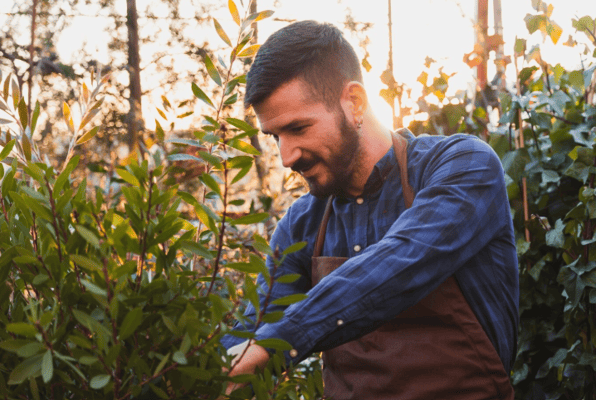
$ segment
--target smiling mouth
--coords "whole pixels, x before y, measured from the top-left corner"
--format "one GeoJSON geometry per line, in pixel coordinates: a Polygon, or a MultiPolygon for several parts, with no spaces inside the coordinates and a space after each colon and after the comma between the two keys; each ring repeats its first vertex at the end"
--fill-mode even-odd
{"type": "Polygon", "coordinates": [[[303,162],[298,162],[298,163],[294,165],[291,169],[296,172],[303,176],[311,170],[318,163],[316,162],[307,163],[303,162]]]}

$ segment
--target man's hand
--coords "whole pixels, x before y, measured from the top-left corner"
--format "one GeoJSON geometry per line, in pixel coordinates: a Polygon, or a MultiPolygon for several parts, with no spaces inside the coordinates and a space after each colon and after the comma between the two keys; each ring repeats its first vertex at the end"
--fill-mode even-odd
{"type": "MultiPolygon", "coordinates": [[[[228,354],[233,356],[232,368],[228,375],[231,377],[238,375],[255,373],[257,368],[264,369],[269,359],[269,353],[262,347],[248,340],[233,347],[228,350],[228,354]]],[[[227,396],[233,391],[245,385],[230,382],[225,392],[227,396]]]]}

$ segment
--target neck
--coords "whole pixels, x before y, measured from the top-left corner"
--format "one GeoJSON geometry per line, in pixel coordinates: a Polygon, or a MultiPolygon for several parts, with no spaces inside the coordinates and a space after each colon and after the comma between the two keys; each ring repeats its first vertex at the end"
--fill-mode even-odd
{"type": "Polygon", "coordinates": [[[380,123],[372,114],[366,117],[362,126],[362,134],[360,138],[359,155],[356,160],[352,182],[353,183],[348,189],[346,194],[356,197],[362,194],[365,185],[376,164],[387,152],[392,144],[391,131],[380,123]]]}

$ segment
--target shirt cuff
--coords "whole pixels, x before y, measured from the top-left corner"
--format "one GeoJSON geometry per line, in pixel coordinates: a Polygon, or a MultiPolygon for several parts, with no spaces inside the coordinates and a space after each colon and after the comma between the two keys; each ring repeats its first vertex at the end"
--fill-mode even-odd
{"type": "MultiPolygon", "coordinates": [[[[312,351],[312,339],[296,324],[286,318],[281,318],[283,319],[275,323],[265,324],[260,327],[256,333],[256,340],[271,339],[281,339],[289,343],[293,348],[283,352],[287,366],[291,364],[296,365],[301,361],[309,356],[312,351]]],[[[265,348],[271,354],[275,354],[276,350],[271,348],[265,348]]]]}

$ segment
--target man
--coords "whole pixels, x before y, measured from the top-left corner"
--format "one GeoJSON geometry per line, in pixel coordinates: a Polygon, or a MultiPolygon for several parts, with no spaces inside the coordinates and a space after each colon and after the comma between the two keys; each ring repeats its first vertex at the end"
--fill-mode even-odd
{"type": "MultiPolygon", "coordinates": [[[[285,354],[288,362],[296,363],[317,351],[324,351],[325,394],[337,399],[514,399],[509,377],[515,354],[519,296],[516,249],[502,167],[498,158],[486,143],[469,135],[415,137],[405,129],[399,134],[390,132],[374,116],[363,87],[358,58],[339,30],[331,25],[303,20],[275,32],[260,49],[247,77],[245,106],[254,108],[263,132],[276,138],[284,165],[300,173],[308,183],[311,192],[294,202],[277,226],[270,245],[281,250],[296,242],[307,241],[307,247],[288,256],[275,275],[300,274],[301,278],[290,284],[274,284],[267,312],[284,308],[270,304],[273,299],[296,293],[307,293],[307,299],[286,308],[284,317],[276,323],[262,324],[256,329],[256,339],[282,338],[294,347],[285,354]]],[[[245,353],[230,374],[251,373],[267,364],[269,350],[228,335],[222,341],[232,354],[245,353]]],[[[249,305],[246,315],[254,320],[255,310],[249,305]]],[[[261,276],[258,281],[267,294],[267,284],[261,276]]]]}

